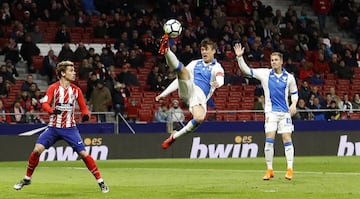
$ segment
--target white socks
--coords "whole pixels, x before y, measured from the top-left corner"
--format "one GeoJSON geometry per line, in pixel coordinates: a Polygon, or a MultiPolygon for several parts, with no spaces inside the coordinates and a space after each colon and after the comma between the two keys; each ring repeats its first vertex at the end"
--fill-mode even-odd
{"type": "MultiPolygon", "coordinates": [[[[273,169],[273,165],[274,149],[274,139],[270,138],[266,138],[266,140],[264,150],[265,157],[267,168],[268,169],[273,169]]],[[[285,155],[287,162],[287,169],[293,169],[294,153],[294,147],[292,142],[287,142],[285,143],[284,144],[285,155]]]]}
{"type": "Polygon", "coordinates": [[[285,156],[287,161],[287,168],[293,169],[294,153],[294,147],[292,143],[293,142],[286,142],[288,143],[284,143],[285,152],[285,156]]]}
{"type": "Polygon", "coordinates": [[[165,54],[166,62],[169,66],[171,70],[177,70],[181,69],[182,64],[177,58],[175,54],[169,49],[168,49],[165,54]]]}
{"type": "Polygon", "coordinates": [[[199,123],[195,122],[197,121],[193,119],[189,121],[186,125],[186,126],[181,129],[173,134],[173,138],[176,139],[179,137],[180,137],[185,134],[192,132],[199,126],[199,123]]]}
{"type": "Polygon", "coordinates": [[[266,165],[267,165],[267,169],[273,169],[273,164],[274,148],[274,139],[270,138],[267,138],[265,144],[264,150],[266,165]]]}

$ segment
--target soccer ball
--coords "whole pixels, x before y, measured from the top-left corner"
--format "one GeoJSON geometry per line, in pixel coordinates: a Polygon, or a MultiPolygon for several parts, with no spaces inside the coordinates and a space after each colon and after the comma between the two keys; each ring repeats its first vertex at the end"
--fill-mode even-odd
{"type": "Polygon", "coordinates": [[[179,36],[181,34],[182,30],[182,26],[180,22],[178,20],[174,19],[171,19],[167,21],[166,22],[163,26],[164,32],[169,35],[170,38],[175,38],[179,36]]]}

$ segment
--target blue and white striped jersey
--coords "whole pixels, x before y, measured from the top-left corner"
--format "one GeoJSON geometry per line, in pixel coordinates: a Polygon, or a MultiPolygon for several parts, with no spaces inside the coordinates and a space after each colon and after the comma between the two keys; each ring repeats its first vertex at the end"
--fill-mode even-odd
{"type": "Polygon", "coordinates": [[[220,63],[219,64],[215,58],[210,64],[205,64],[205,62],[201,59],[197,59],[199,60],[194,60],[189,63],[186,68],[188,69],[195,85],[201,88],[208,100],[211,97],[215,89],[213,86],[212,88],[210,83],[216,80],[216,76],[224,76],[224,71],[220,63]]]}
{"type": "Polygon", "coordinates": [[[265,112],[289,112],[289,104],[288,99],[289,93],[292,95],[298,95],[298,92],[295,79],[293,75],[289,73],[284,69],[283,69],[281,74],[276,74],[273,69],[261,68],[256,69],[251,69],[251,76],[261,81],[264,90],[265,104],[265,112]]]}

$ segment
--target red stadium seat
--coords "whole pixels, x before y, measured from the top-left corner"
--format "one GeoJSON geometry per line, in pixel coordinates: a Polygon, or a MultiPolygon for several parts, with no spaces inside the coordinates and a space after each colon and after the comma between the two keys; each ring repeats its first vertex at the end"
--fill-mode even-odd
{"type": "Polygon", "coordinates": [[[237,117],[239,121],[251,121],[252,119],[252,113],[242,113],[238,114],[238,117],[237,117]]]}
{"type": "Polygon", "coordinates": [[[231,86],[230,87],[230,91],[233,92],[238,92],[242,90],[243,90],[243,86],[241,85],[233,85],[231,86]]]}
{"type": "Polygon", "coordinates": [[[264,121],[265,120],[265,116],[264,113],[254,113],[253,115],[253,119],[256,121],[264,121]]]}
{"type": "Polygon", "coordinates": [[[230,97],[227,99],[228,103],[233,103],[240,104],[241,98],[242,97],[230,97]]]}
{"type": "Polygon", "coordinates": [[[154,115],[152,111],[153,110],[139,110],[138,114],[139,116],[139,120],[142,121],[149,122],[153,121],[154,115]]]}
{"type": "Polygon", "coordinates": [[[138,114],[139,106],[133,106],[131,105],[126,107],[127,117],[130,118],[137,118],[138,116],[138,114]]]}
{"type": "Polygon", "coordinates": [[[225,114],[224,117],[224,121],[237,121],[237,115],[234,113],[228,113],[230,114],[225,114]]]}
{"type": "Polygon", "coordinates": [[[324,79],[328,80],[332,79],[330,80],[335,80],[336,79],[336,75],[332,73],[327,73],[324,75],[324,79]]]}
{"type": "Polygon", "coordinates": [[[32,56],[32,64],[35,70],[40,70],[43,66],[43,61],[44,57],[42,56],[32,56]]]}
{"type": "Polygon", "coordinates": [[[229,110],[238,110],[239,108],[239,104],[237,103],[227,103],[226,105],[226,109],[229,110]]]}
{"type": "Polygon", "coordinates": [[[214,103],[217,104],[225,104],[227,100],[225,97],[217,97],[215,98],[214,99],[214,103]]]}
{"type": "Polygon", "coordinates": [[[216,121],[223,121],[224,119],[224,115],[223,114],[217,113],[216,116],[216,121]]]}
{"type": "Polygon", "coordinates": [[[354,70],[354,74],[356,74],[355,77],[359,78],[360,77],[359,73],[360,75],[360,67],[354,67],[353,70],[354,70]]]}
{"type": "Polygon", "coordinates": [[[325,79],[324,82],[325,85],[334,85],[335,87],[336,81],[335,79],[325,79]]]}
{"type": "Polygon", "coordinates": [[[342,85],[350,85],[350,80],[348,79],[338,79],[337,82],[337,84],[342,85]]]}
{"type": "Polygon", "coordinates": [[[142,111],[143,110],[153,110],[154,109],[154,105],[151,103],[152,104],[148,103],[143,103],[140,105],[142,111]]]}
{"type": "Polygon", "coordinates": [[[356,120],[360,119],[360,113],[359,112],[355,112],[353,113],[349,113],[350,115],[350,119],[356,119],[356,120]]]}
{"type": "Polygon", "coordinates": [[[244,110],[253,110],[254,106],[254,102],[244,102],[242,103],[241,104],[241,109],[244,110]]]}

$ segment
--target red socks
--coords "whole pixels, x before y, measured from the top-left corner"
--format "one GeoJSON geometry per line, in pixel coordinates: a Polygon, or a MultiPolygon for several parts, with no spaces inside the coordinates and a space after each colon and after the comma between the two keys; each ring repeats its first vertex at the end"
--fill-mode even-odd
{"type": "MultiPolygon", "coordinates": [[[[28,162],[26,173],[26,176],[30,178],[31,178],[32,175],[39,162],[40,155],[38,155],[33,152],[30,155],[28,162]]],[[[83,159],[89,171],[94,175],[97,180],[102,178],[101,177],[101,176],[97,166],[93,158],[89,155],[84,158],[83,159]]]]}
{"type": "Polygon", "coordinates": [[[31,178],[32,175],[35,169],[39,162],[40,155],[38,155],[33,152],[30,155],[28,162],[28,164],[26,172],[26,176],[31,178]]]}
{"type": "Polygon", "coordinates": [[[85,157],[83,160],[85,163],[89,171],[94,175],[97,180],[101,178],[101,176],[97,166],[93,158],[89,155],[85,157]]]}

